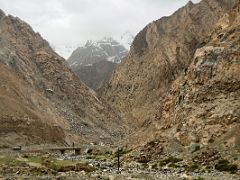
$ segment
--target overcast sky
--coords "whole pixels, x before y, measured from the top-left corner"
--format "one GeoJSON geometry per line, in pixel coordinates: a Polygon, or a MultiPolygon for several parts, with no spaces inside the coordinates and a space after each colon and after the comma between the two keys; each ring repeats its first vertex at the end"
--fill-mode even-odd
{"type": "MultiPolygon", "coordinates": [[[[186,4],[189,0],[0,0],[0,8],[7,13],[18,17],[27,22],[46,39],[53,45],[62,45],[81,44],[90,39],[94,40],[102,38],[103,36],[120,37],[125,31],[129,31],[134,35],[141,30],[145,26],[152,21],[160,18],[160,17],[169,15],[182,6],[186,4]]],[[[200,0],[193,0],[193,2],[197,2],[200,0]]]]}

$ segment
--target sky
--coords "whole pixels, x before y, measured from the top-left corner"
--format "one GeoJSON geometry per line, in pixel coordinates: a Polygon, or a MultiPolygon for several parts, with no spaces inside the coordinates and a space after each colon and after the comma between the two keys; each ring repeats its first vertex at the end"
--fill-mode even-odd
{"type": "MultiPolygon", "coordinates": [[[[179,8],[186,4],[190,0],[0,0],[0,8],[6,13],[20,18],[28,23],[47,40],[54,46],[83,44],[88,40],[95,40],[100,39],[103,37],[112,37],[116,39],[127,31],[135,35],[149,23],[164,16],[167,16],[171,14],[179,8]]],[[[191,0],[195,3],[201,0],[191,0]]]]}

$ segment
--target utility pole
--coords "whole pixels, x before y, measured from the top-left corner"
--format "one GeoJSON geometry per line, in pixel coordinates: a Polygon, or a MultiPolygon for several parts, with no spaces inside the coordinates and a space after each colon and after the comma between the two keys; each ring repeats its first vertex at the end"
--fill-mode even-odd
{"type": "Polygon", "coordinates": [[[120,151],[118,146],[118,155],[117,153],[118,157],[118,172],[119,174],[120,166],[120,151]]]}
{"type": "Polygon", "coordinates": [[[72,163],[73,161],[73,156],[75,152],[74,149],[75,149],[74,146],[74,141],[72,144],[73,151],[72,158],[72,163]]]}

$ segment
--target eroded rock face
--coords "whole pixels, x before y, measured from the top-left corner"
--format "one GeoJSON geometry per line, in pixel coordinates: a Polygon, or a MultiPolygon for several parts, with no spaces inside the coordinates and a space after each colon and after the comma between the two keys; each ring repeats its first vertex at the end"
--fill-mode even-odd
{"type": "Polygon", "coordinates": [[[90,65],[85,66],[81,65],[80,66],[72,67],[73,70],[86,85],[91,88],[97,92],[109,79],[111,76],[117,65],[117,63],[115,63],[103,60],[103,61],[98,62],[90,65]]]}
{"type": "Polygon", "coordinates": [[[193,60],[185,75],[180,76],[173,84],[169,93],[166,97],[164,101],[159,104],[159,110],[155,117],[159,124],[159,132],[167,136],[175,138],[185,146],[198,142],[203,146],[208,145],[215,144],[219,151],[223,149],[229,149],[229,151],[240,150],[239,134],[240,126],[240,50],[240,1],[238,1],[233,10],[225,14],[218,22],[215,29],[204,46],[196,50],[193,60]]]}
{"type": "Polygon", "coordinates": [[[22,143],[32,142],[33,143],[49,143],[53,142],[60,143],[70,143],[75,140],[92,141],[96,140],[100,137],[104,140],[120,136],[122,127],[119,123],[119,119],[110,108],[106,106],[97,98],[95,93],[82,83],[77,76],[71,70],[66,63],[64,59],[59,56],[52,50],[47,42],[39,34],[34,32],[30,26],[18,18],[10,16],[5,16],[1,10],[0,15],[0,96],[1,102],[0,121],[1,143],[5,142],[9,144],[17,142],[22,143]]]}
{"type": "Polygon", "coordinates": [[[198,4],[194,4],[190,2],[184,7],[180,9],[171,16],[169,17],[164,17],[159,20],[153,22],[144,28],[136,37],[131,47],[130,53],[128,55],[119,66],[113,75],[110,81],[106,86],[101,96],[111,104],[114,108],[123,118],[128,123],[136,127],[144,126],[154,119],[155,109],[157,105],[165,96],[174,80],[180,75],[186,72],[188,67],[192,61],[195,51],[198,47],[203,46],[205,39],[213,30],[216,23],[223,14],[233,6],[234,1],[230,1],[204,0],[198,4]]]}

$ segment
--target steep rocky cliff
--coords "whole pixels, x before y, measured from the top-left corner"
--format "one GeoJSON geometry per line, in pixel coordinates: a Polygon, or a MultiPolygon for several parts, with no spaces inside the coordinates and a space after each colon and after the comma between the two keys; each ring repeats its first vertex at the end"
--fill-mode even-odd
{"type": "Polygon", "coordinates": [[[137,127],[146,126],[154,117],[156,107],[160,100],[164,98],[172,82],[181,74],[187,71],[187,69],[191,62],[195,51],[198,47],[202,46],[207,36],[212,32],[216,23],[223,14],[233,6],[235,0],[204,0],[197,4],[193,4],[190,0],[187,5],[179,10],[169,17],[164,17],[147,25],[136,37],[131,47],[130,52],[128,55],[119,66],[113,75],[110,81],[105,87],[101,95],[101,97],[108,101],[123,118],[128,123],[137,127]]]}
{"type": "Polygon", "coordinates": [[[88,41],[84,47],[79,47],[75,50],[74,50],[72,54],[67,61],[72,69],[80,78],[87,86],[95,90],[99,89],[107,81],[108,81],[117,64],[121,62],[122,59],[126,56],[128,52],[126,48],[114,39],[110,38],[104,38],[96,42],[88,41]]]}
{"type": "Polygon", "coordinates": [[[136,133],[131,136],[128,143],[130,145],[134,142],[136,146],[140,146],[137,152],[145,155],[147,159],[156,159],[156,157],[167,155],[176,156],[180,156],[191,161],[197,162],[203,166],[212,165],[222,159],[227,159],[236,164],[240,165],[239,155],[240,149],[240,140],[239,136],[240,128],[240,60],[240,1],[238,0],[233,9],[224,14],[215,25],[215,27],[210,35],[206,37],[203,45],[196,50],[189,66],[187,70],[176,78],[171,85],[166,94],[163,98],[159,100],[154,119],[149,122],[136,133]]]}
{"type": "Polygon", "coordinates": [[[34,32],[30,26],[18,18],[11,16],[6,16],[1,10],[0,15],[0,96],[1,103],[0,110],[0,122],[1,144],[11,144],[16,142],[23,143],[31,142],[32,143],[70,143],[75,140],[92,141],[97,141],[109,139],[110,137],[117,138],[121,133],[121,125],[119,125],[119,119],[110,108],[106,106],[96,97],[95,93],[82,83],[77,76],[70,69],[64,59],[59,56],[52,50],[47,42],[39,34],[34,32]]]}
{"type": "Polygon", "coordinates": [[[240,141],[239,137],[240,127],[240,0],[232,10],[224,15],[218,22],[215,29],[208,39],[203,47],[197,49],[194,55],[192,62],[185,75],[180,76],[173,84],[169,92],[164,101],[159,104],[158,112],[155,119],[159,125],[159,133],[170,138],[174,138],[185,146],[198,143],[202,146],[209,145],[213,145],[219,150],[224,149],[228,151],[234,151],[239,152],[240,148],[240,141]]]}

